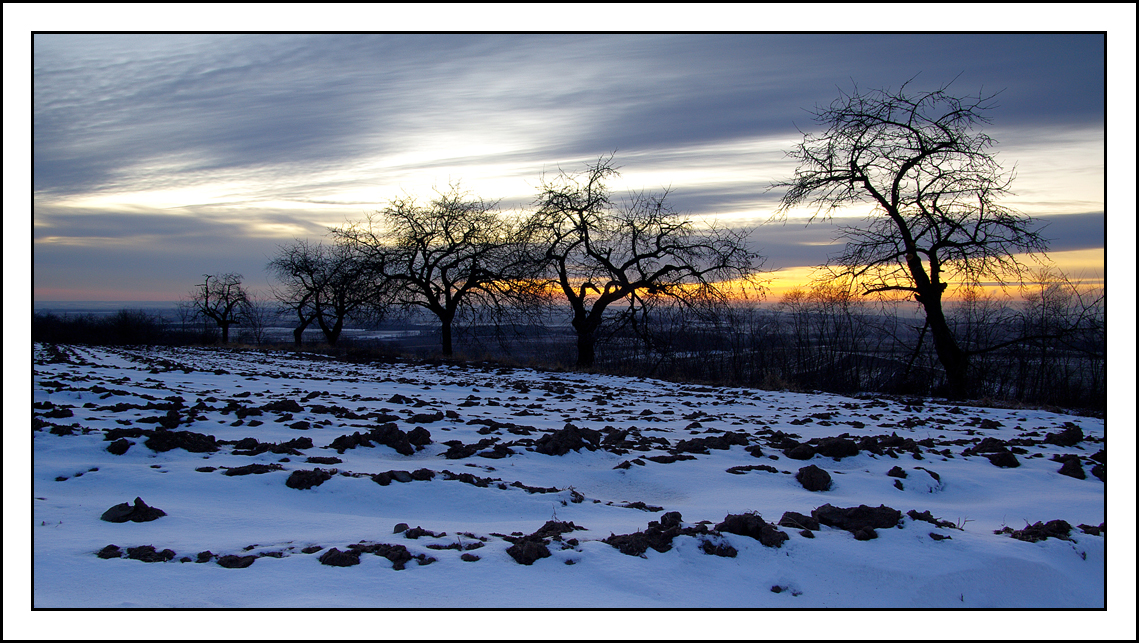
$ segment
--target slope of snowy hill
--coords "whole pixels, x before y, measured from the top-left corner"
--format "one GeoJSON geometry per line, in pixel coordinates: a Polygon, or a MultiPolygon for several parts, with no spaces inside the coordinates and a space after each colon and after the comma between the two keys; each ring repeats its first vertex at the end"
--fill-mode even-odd
{"type": "Polygon", "coordinates": [[[36,608],[1103,608],[1106,604],[1104,420],[1026,409],[977,408],[940,402],[706,387],[642,379],[468,365],[352,364],[312,355],[218,349],[156,348],[129,349],[36,345],[33,366],[32,605],[36,608]]]}

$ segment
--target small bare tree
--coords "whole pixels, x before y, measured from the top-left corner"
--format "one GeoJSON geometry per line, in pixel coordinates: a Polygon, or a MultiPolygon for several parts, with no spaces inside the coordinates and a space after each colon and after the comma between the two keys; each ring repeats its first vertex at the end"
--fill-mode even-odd
{"type": "Polygon", "coordinates": [[[275,316],[273,302],[251,297],[243,307],[241,331],[239,335],[239,341],[255,345],[260,345],[265,343],[269,326],[275,316]]]}
{"type": "Polygon", "coordinates": [[[1023,340],[1018,346],[1018,352],[1031,363],[1025,388],[1037,399],[1061,399],[1089,379],[1087,363],[1100,364],[1106,359],[1105,320],[1103,316],[1104,291],[1098,288],[1088,288],[1052,268],[1034,271],[1032,281],[1022,286],[1024,302],[1018,320],[1023,340]]]}
{"type": "Polygon", "coordinates": [[[242,286],[242,275],[234,273],[226,273],[221,275],[204,275],[205,279],[204,284],[198,284],[195,290],[190,293],[190,302],[197,313],[216,322],[222,332],[222,344],[229,343],[229,327],[240,323],[249,298],[242,286]]]}
{"type": "Polygon", "coordinates": [[[693,308],[702,306],[709,309],[729,299],[724,283],[735,279],[759,289],[751,279],[762,259],[745,247],[746,234],[713,226],[699,231],[691,220],[674,211],[667,201],[668,194],[633,194],[624,204],[615,203],[605,182],[619,174],[610,157],[603,157],[579,174],[560,173],[551,180],[543,179],[535,213],[526,224],[528,247],[544,263],[553,283],[567,299],[571,310],[571,323],[577,335],[578,367],[588,367],[594,364],[597,343],[610,307],[622,309],[617,323],[629,323],[651,309],[651,298],[667,298],[693,308]]]}
{"type": "Polygon", "coordinates": [[[1046,245],[1029,218],[997,203],[1007,193],[1014,174],[1003,170],[993,151],[994,140],[977,131],[994,105],[992,96],[955,97],[945,87],[929,92],[912,92],[905,83],[898,91],[878,90],[843,94],[828,107],[814,110],[815,121],[827,128],[821,135],[805,134],[804,141],[788,154],[799,162],[793,179],[775,184],[772,188],[787,188],[776,216],[785,217],[792,208],[804,203],[816,207],[814,216],[829,218],[836,209],[868,203],[872,208],[861,226],[842,226],[840,234],[848,240],[845,250],[827,264],[838,276],[851,278],[862,285],[863,293],[908,292],[923,307],[939,361],[945,369],[950,396],[959,398],[969,394],[969,352],[958,343],[943,310],[943,295],[950,283],[975,284],[985,281],[1019,280],[1024,268],[1016,253],[1043,253],[1046,245]]]}

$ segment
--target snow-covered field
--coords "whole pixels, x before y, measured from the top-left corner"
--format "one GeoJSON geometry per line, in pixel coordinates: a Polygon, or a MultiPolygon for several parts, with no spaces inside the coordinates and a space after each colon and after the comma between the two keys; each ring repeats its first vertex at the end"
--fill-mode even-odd
{"type": "Polygon", "coordinates": [[[981,408],[923,401],[704,387],[633,378],[473,366],[396,363],[350,364],[327,358],[255,351],[148,348],[36,347],[33,355],[32,604],[35,608],[1029,608],[1104,608],[1105,600],[1104,421],[1036,410],[981,408]],[[166,514],[150,521],[107,522],[104,512],[135,499],[166,514]],[[1034,542],[1025,528],[1039,522],[1056,534],[1034,542]],[[860,506],[878,525],[846,524],[860,506]],[[799,478],[825,486],[829,490],[807,490],[799,478]]]}

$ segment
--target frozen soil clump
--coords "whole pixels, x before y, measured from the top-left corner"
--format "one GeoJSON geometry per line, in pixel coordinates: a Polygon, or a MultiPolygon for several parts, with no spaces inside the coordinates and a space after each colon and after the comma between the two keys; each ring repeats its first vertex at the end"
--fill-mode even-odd
{"type": "MultiPolygon", "coordinates": [[[[373,447],[373,442],[392,448],[399,454],[407,456],[413,455],[416,450],[408,434],[398,428],[394,422],[389,422],[364,433],[356,432],[352,434],[339,436],[327,447],[337,450],[338,454],[343,454],[345,450],[355,448],[359,446],[373,447]]],[[[424,429],[418,432],[413,430],[416,443],[421,444],[430,444],[430,433],[424,429]]]]}
{"type": "Polygon", "coordinates": [[[780,526],[796,528],[803,530],[816,531],[820,530],[820,523],[818,519],[812,516],[807,516],[796,512],[788,511],[783,514],[778,524],[780,526]]]}
{"type": "Polygon", "coordinates": [[[155,452],[166,452],[180,447],[188,452],[203,453],[219,451],[215,436],[186,431],[155,430],[145,442],[146,446],[155,452]]]}
{"type": "MultiPolygon", "coordinates": [[[[551,556],[548,546],[551,540],[562,541],[562,534],[586,528],[575,525],[572,521],[566,522],[549,520],[540,529],[531,534],[518,537],[505,536],[505,539],[514,543],[505,551],[519,563],[525,565],[532,565],[535,561],[551,556]]],[[[563,546],[573,546],[571,543],[563,546]]]]}
{"type": "Polygon", "coordinates": [[[1037,542],[1052,538],[1068,540],[1072,527],[1067,521],[1057,519],[1044,523],[1039,521],[1020,530],[1012,530],[1008,526],[1003,530],[999,530],[995,533],[1008,533],[1012,538],[1028,542],[1037,542]]]}
{"type": "Polygon", "coordinates": [[[174,551],[169,549],[165,549],[160,552],[152,545],[145,545],[143,546],[127,548],[127,558],[149,563],[154,562],[166,562],[173,559],[176,555],[174,551]]]}
{"type": "Polygon", "coordinates": [[[136,497],[133,506],[124,502],[110,508],[101,515],[101,520],[114,523],[135,522],[146,522],[155,520],[167,514],[163,510],[148,506],[140,497],[136,497]]]}
{"type": "Polygon", "coordinates": [[[236,569],[246,568],[252,565],[257,557],[253,555],[240,556],[236,555],[227,555],[218,557],[217,564],[225,568],[236,569]]]}
{"type": "Polygon", "coordinates": [[[424,554],[413,555],[402,545],[394,545],[383,543],[361,543],[349,545],[347,551],[342,551],[334,547],[325,552],[317,559],[324,565],[345,567],[359,564],[361,555],[369,553],[386,558],[391,562],[393,570],[403,570],[408,562],[415,560],[421,565],[428,565],[437,560],[424,554]]]}
{"type": "Polygon", "coordinates": [[[672,547],[672,540],[679,535],[699,535],[709,533],[706,525],[701,524],[694,527],[682,527],[681,522],[682,518],[680,513],[675,511],[662,514],[660,521],[650,521],[645,531],[631,534],[616,535],[612,534],[602,541],[616,548],[624,554],[634,556],[642,556],[650,546],[655,550],[662,553],[669,551],[672,547]]]}
{"type": "Polygon", "coordinates": [[[748,446],[747,434],[740,432],[728,432],[720,435],[682,440],[675,445],[672,450],[673,454],[688,453],[708,454],[708,449],[727,450],[733,445],[748,446]]]}
{"type": "Polygon", "coordinates": [[[332,478],[332,473],[318,468],[312,470],[294,470],[286,481],[286,485],[291,488],[305,490],[322,484],[332,478]]]}
{"type": "Polygon", "coordinates": [[[579,428],[568,422],[564,428],[545,435],[537,440],[535,444],[535,451],[546,455],[557,456],[564,455],[570,451],[585,448],[592,451],[600,447],[602,436],[600,431],[589,429],[579,428]]]}
{"type": "Polygon", "coordinates": [[[674,511],[662,515],[661,520],[650,522],[645,530],[631,534],[612,535],[602,541],[627,555],[643,557],[648,548],[663,553],[671,549],[676,536],[692,536],[701,540],[701,548],[706,554],[724,557],[735,557],[738,553],[736,549],[721,539],[721,532],[753,537],[767,547],[778,547],[790,537],[764,521],[758,514],[729,515],[711,531],[704,523],[688,527],[683,526],[681,514],[674,511]]]}
{"type": "Polygon", "coordinates": [[[788,535],[762,519],[758,513],[747,513],[736,515],[729,514],[724,521],[715,526],[716,531],[730,533],[747,536],[755,539],[765,546],[778,548],[789,539],[788,535]]]}
{"type": "Polygon", "coordinates": [[[811,465],[799,469],[796,478],[805,489],[809,491],[828,491],[832,485],[832,479],[828,472],[815,465],[811,465]]]}
{"type": "Polygon", "coordinates": [[[877,538],[877,534],[874,530],[878,528],[891,528],[896,527],[901,518],[901,511],[882,505],[876,508],[863,505],[857,507],[841,508],[826,504],[814,510],[811,515],[823,525],[835,527],[851,532],[859,540],[866,540],[877,538]]]}

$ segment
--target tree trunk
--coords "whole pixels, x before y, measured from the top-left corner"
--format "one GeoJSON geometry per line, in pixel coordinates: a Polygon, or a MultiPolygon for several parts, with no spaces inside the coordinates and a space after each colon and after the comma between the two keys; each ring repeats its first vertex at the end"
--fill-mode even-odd
{"type": "Polygon", "coordinates": [[[302,346],[302,337],[304,331],[310,323],[311,320],[304,320],[302,319],[297,327],[293,329],[294,345],[298,348],[302,346]]]}
{"type": "Polygon", "coordinates": [[[222,344],[229,344],[229,330],[230,322],[219,322],[222,332],[222,344]]]}
{"type": "Polygon", "coordinates": [[[577,366],[587,368],[593,366],[595,358],[595,351],[596,337],[592,331],[586,332],[579,331],[577,344],[578,352],[577,366]]]}
{"type": "Polygon", "coordinates": [[[600,324],[600,316],[587,315],[583,312],[575,316],[571,323],[578,336],[577,344],[578,352],[577,367],[588,368],[593,366],[595,359],[595,348],[597,339],[596,331],[600,324]]]}
{"type": "Polygon", "coordinates": [[[450,357],[453,355],[452,332],[452,320],[448,318],[441,319],[442,351],[443,356],[450,357]]]}
{"type": "Polygon", "coordinates": [[[338,317],[334,325],[330,329],[325,323],[323,317],[318,316],[317,321],[330,347],[334,347],[341,333],[343,326],[343,317],[338,317]]]}
{"type": "Polygon", "coordinates": [[[335,346],[341,334],[343,323],[338,321],[331,330],[325,332],[326,339],[330,347],[335,346]]]}
{"type": "Polygon", "coordinates": [[[949,398],[958,400],[967,398],[970,392],[970,383],[968,377],[969,356],[957,343],[945,318],[940,296],[931,296],[922,299],[937,355],[946,372],[949,398]]]}
{"type": "MultiPolygon", "coordinates": [[[[917,293],[915,298],[923,307],[926,312],[928,327],[934,342],[935,351],[946,372],[948,388],[947,397],[956,400],[967,399],[971,388],[968,376],[969,355],[957,343],[945,317],[942,300],[942,295],[948,284],[930,279],[916,252],[910,251],[906,256],[906,264],[915,283],[917,293]]],[[[900,228],[904,231],[907,241],[907,248],[912,247],[908,229],[899,223],[900,228]]]]}

